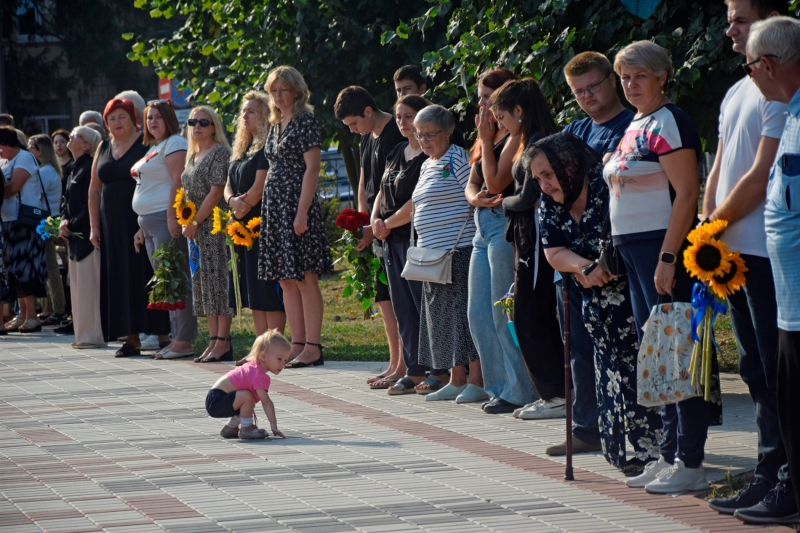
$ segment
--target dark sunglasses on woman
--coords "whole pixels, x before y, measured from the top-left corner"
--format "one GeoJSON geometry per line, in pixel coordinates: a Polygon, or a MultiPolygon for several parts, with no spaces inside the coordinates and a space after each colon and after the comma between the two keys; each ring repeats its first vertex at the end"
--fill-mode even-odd
{"type": "Polygon", "coordinates": [[[187,123],[190,127],[194,127],[199,124],[202,128],[208,127],[212,124],[210,120],[208,119],[190,119],[186,121],[188,122],[187,123]]]}

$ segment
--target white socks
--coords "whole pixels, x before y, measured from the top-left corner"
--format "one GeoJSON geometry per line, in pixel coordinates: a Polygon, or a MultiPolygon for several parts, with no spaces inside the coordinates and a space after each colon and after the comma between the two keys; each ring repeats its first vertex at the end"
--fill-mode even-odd
{"type": "Polygon", "coordinates": [[[247,427],[253,425],[254,421],[252,417],[248,418],[241,417],[240,420],[240,424],[242,428],[247,427]]]}
{"type": "Polygon", "coordinates": [[[240,423],[240,418],[238,415],[230,418],[227,424],[228,427],[234,428],[238,428],[240,423]]]}

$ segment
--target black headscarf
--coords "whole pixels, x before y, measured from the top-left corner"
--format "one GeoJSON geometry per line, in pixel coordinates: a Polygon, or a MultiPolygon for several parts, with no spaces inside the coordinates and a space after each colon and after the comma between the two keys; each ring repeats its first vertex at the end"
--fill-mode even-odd
{"type": "Polygon", "coordinates": [[[600,162],[594,154],[580,138],[570,133],[561,132],[547,137],[535,143],[525,154],[527,165],[534,158],[540,154],[545,154],[555,174],[564,195],[563,208],[568,211],[580,195],[590,170],[600,162]]]}

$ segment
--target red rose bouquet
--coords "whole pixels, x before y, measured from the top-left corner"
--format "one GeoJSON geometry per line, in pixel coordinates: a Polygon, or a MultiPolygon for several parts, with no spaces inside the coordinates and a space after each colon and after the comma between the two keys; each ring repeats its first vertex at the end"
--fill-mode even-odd
{"type": "Polygon", "coordinates": [[[377,294],[375,289],[376,275],[381,283],[388,284],[387,278],[381,267],[379,259],[373,254],[371,245],[359,252],[356,248],[363,235],[362,228],[369,225],[371,217],[366,213],[347,208],[338,215],[335,222],[337,226],[345,230],[342,237],[338,242],[344,244],[344,252],[336,261],[347,259],[349,268],[341,275],[346,284],[341,295],[346,298],[351,297],[359,301],[364,313],[364,318],[370,318],[373,302],[377,294]]]}

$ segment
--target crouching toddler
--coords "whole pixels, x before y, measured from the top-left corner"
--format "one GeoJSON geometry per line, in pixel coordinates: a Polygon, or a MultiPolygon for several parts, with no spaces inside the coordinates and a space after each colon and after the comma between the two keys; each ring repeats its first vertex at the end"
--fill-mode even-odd
{"type": "Polygon", "coordinates": [[[283,434],[278,430],[274,405],[268,394],[271,379],[266,372],[278,375],[284,367],[291,349],[290,342],[274,328],[257,337],[250,352],[246,358],[246,363],[235,368],[219,379],[208,393],[206,399],[206,410],[212,418],[229,418],[227,425],[219,432],[223,438],[258,439],[268,438],[268,431],[258,428],[255,422],[255,405],[260,402],[269,421],[272,432],[275,436],[284,438],[283,434]]]}

